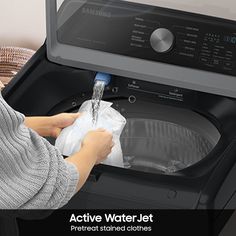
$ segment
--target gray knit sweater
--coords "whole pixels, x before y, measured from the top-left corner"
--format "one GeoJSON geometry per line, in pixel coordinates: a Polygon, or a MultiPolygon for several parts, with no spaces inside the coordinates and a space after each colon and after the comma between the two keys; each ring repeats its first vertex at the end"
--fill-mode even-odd
{"type": "Polygon", "coordinates": [[[24,115],[21,114],[12,109],[3,99],[0,92],[0,209],[56,209],[61,207],[66,204],[75,193],[79,177],[78,172],[75,166],[66,162],[58,150],[43,138],[32,130],[27,128],[24,124],[24,115]]]}

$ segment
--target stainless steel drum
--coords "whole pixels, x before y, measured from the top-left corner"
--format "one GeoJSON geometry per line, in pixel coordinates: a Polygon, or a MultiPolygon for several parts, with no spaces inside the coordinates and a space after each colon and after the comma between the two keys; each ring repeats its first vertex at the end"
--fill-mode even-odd
{"type": "Polygon", "coordinates": [[[172,173],[191,166],[195,164],[207,156],[214,148],[217,144],[220,138],[220,134],[214,125],[204,117],[194,111],[167,106],[157,104],[138,101],[132,105],[127,101],[116,101],[114,106],[122,111],[124,116],[127,118],[127,124],[121,136],[121,142],[124,158],[125,167],[127,168],[149,172],[159,172],[172,173]]]}
{"type": "Polygon", "coordinates": [[[121,140],[124,157],[125,167],[150,172],[158,170],[165,172],[174,172],[192,165],[196,163],[208,155],[214,147],[214,144],[200,134],[194,131],[173,123],[158,120],[138,119],[129,119],[125,130],[123,133],[121,140]]]}

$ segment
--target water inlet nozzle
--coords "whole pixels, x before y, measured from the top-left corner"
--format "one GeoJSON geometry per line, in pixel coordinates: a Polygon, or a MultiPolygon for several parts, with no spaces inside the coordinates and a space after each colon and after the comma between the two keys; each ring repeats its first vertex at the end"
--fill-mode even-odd
{"type": "Polygon", "coordinates": [[[111,75],[106,73],[97,73],[95,78],[95,82],[99,81],[103,81],[105,84],[105,86],[109,85],[109,84],[111,81],[111,75]]]}

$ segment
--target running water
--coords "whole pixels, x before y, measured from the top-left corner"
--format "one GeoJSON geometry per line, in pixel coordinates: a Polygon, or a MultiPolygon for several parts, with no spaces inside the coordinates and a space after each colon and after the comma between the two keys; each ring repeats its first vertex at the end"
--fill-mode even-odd
{"type": "Polygon", "coordinates": [[[106,84],[104,81],[96,81],[94,85],[93,91],[92,102],[92,121],[94,126],[96,125],[98,118],[98,116],[100,105],[101,100],[103,96],[104,91],[106,84]]]}

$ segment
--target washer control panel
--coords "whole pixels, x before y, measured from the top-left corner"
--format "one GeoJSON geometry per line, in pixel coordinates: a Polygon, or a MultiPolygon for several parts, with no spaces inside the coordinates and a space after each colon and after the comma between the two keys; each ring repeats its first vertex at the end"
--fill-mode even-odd
{"type": "Polygon", "coordinates": [[[167,9],[124,1],[102,0],[96,1],[89,1],[82,5],[57,31],[57,36],[60,43],[67,44],[78,47],[86,48],[147,60],[166,63],[232,75],[236,75],[236,22],[217,18],[167,9]]]}

